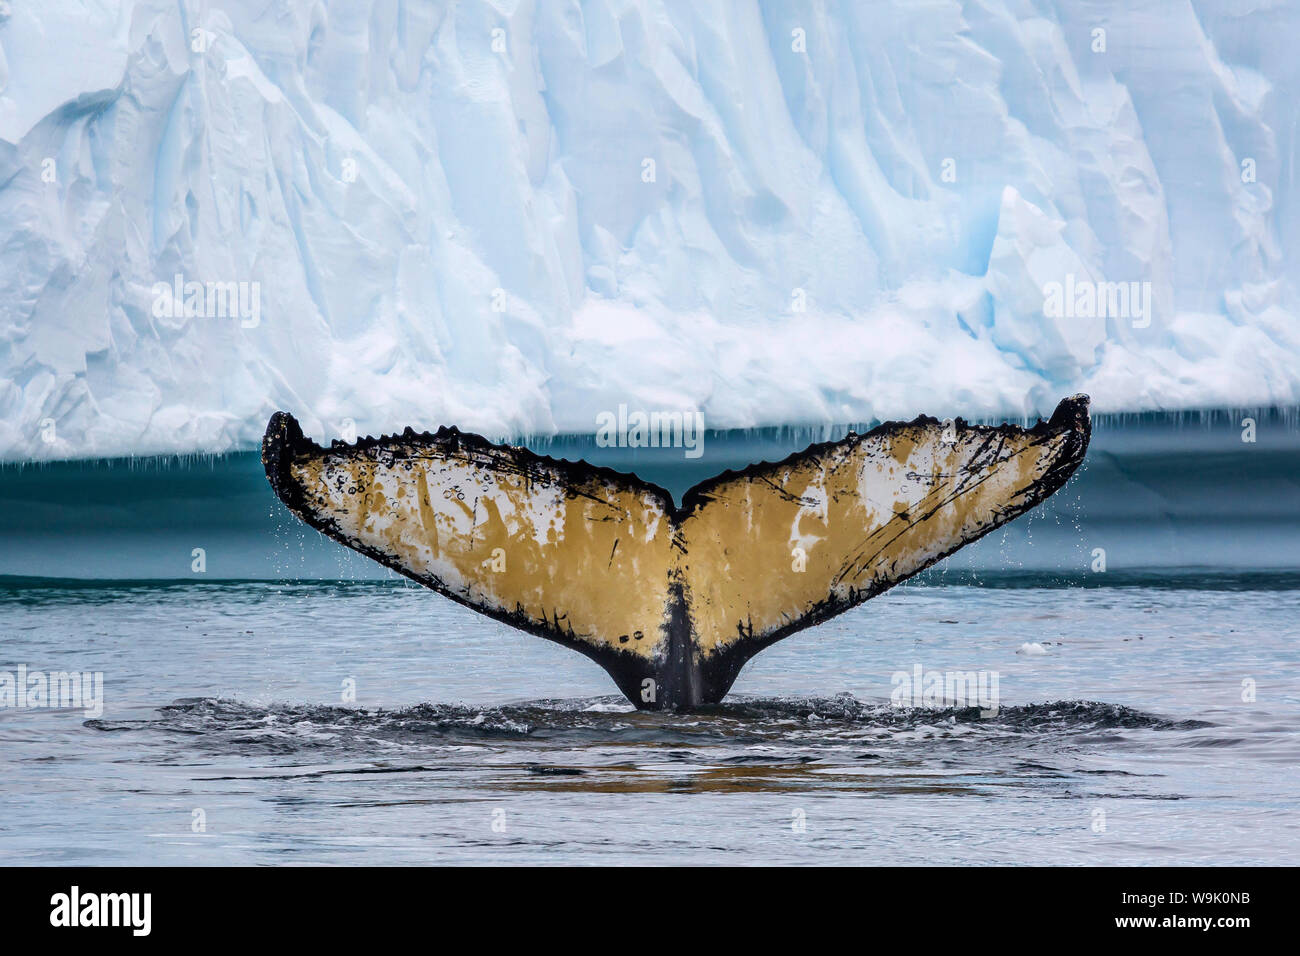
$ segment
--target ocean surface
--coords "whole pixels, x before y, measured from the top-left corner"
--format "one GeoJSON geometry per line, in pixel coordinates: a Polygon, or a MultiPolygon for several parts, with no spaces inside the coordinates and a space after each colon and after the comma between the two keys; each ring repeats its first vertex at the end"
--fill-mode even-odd
{"type": "Polygon", "coordinates": [[[102,714],[79,707],[0,707],[0,862],[51,864],[763,863],[782,864],[1283,864],[1300,859],[1300,563],[1293,559],[1300,502],[1294,425],[1243,449],[1232,421],[1178,435],[1146,424],[1099,433],[1085,472],[1038,514],[850,613],[778,644],[750,662],[723,705],[684,715],[633,712],[598,666],[575,653],[487,620],[412,584],[375,574],[279,511],[250,456],[199,462],[82,464],[0,471],[0,672],[102,672],[102,714]],[[893,697],[919,672],[996,675],[997,708],[893,697]],[[192,548],[205,548],[207,571],[192,572],[192,548]]]}
{"type": "Polygon", "coordinates": [[[1020,581],[998,586],[903,586],[840,618],[778,644],[752,661],[723,705],[690,715],[634,713],[597,667],[579,655],[488,621],[416,587],[381,582],[292,584],[244,583],[70,587],[6,585],[0,593],[6,657],[39,668],[104,672],[104,711],[95,719],[76,709],[0,709],[0,859],[7,863],[93,864],[602,863],[1295,863],[1300,855],[1300,595],[1293,580],[1255,577],[1190,581],[1188,586],[1043,587],[1020,581]],[[893,674],[938,670],[997,672],[999,708],[990,718],[974,707],[895,707],[893,674]],[[1029,642],[1046,653],[1018,653],[1029,642]]]}

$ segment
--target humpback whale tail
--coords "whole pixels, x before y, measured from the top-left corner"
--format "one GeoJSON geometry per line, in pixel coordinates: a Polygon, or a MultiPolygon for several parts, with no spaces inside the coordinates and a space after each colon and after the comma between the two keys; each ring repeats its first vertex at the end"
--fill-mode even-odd
{"type": "Polygon", "coordinates": [[[665,489],[610,469],[542,456],[450,428],[319,446],[306,437],[291,414],[276,412],[263,439],[262,460],[273,490],[294,513],[324,534],[478,612],[584,653],[605,668],[623,693],[641,709],[684,708],[721,700],[748,659],[781,638],[831,618],[882,592],[1032,508],[1061,487],[1082,461],[1091,435],[1087,395],[1063,399],[1050,419],[1031,428],[976,426],[922,416],[808,448],[783,460],[722,473],[688,490],[678,508],[665,489]]]}

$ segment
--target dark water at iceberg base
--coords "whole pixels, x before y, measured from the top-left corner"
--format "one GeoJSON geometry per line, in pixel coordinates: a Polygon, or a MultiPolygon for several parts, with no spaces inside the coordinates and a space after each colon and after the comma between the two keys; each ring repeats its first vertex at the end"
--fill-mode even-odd
{"type": "MultiPolygon", "coordinates": [[[[1099,428],[1086,470],[1045,508],[857,610],[778,644],[750,662],[724,705],[690,715],[636,713],[586,658],[489,621],[404,581],[389,579],[290,520],[271,499],[251,454],[204,462],[139,462],[0,470],[0,669],[102,671],[104,711],[0,707],[0,861],[79,864],[620,863],[1294,863],[1300,860],[1300,441],[1293,422],[1263,419],[1258,445],[1243,447],[1233,421],[1177,429],[1148,421],[1099,428]],[[915,672],[997,674],[998,710],[890,697],[915,672]],[[205,549],[207,571],[192,571],[192,549],[205,549]]],[[[756,453],[718,440],[714,455],[756,453]]]]}

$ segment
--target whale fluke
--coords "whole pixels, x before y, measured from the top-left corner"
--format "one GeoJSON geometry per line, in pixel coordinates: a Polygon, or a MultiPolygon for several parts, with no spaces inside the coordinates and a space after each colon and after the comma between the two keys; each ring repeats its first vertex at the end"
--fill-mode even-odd
{"type": "Polygon", "coordinates": [[[586,654],[602,666],[638,708],[678,709],[721,701],[746,661],[770,644],[858,605],[1029,510],[1062,486],[1084,458],[1090,435],[1087,395],[1061,401],[1050,420],[1026,429],[1015,425],[977,426],[923,416],[810,447],[783,460],[722,473],[688,490],[678,508],[666,490],[633,476],[582,462],[558,460],[450,428],[317,446],[285,411],[271,416],[261,455],[272,489],[296,515],[331,538],[476,611],[586,654]]]}

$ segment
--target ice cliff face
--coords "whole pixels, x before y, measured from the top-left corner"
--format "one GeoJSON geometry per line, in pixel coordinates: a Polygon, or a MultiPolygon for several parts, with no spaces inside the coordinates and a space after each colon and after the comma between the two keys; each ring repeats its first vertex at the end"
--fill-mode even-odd
{"type": "Polygon", "coordinates": [[[1085,389],[1099,410],[1300,403],[1298,131],[1300,5],[1282,0],[1141,3],[953,2],[405,2],[6,0],[0,17],[0,459],[225,450],[254,444],[271,410],[291,409],[318,438],[451,423],[493,435],[593,431],[596,414],[619,406],[700,410],[712,428],[949,414],[1018,416],[1050,410],[1059,396],[1085,389]]]}

